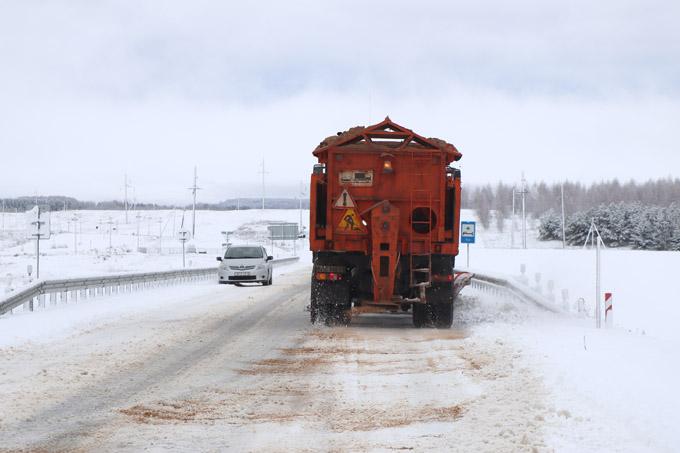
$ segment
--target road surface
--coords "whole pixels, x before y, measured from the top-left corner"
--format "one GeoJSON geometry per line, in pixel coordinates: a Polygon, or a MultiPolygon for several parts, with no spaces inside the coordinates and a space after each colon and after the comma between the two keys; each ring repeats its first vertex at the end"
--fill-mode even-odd
{"type": "MultiPolygon", "coordinates": [[[[365,315],[346,327],[309,326],[308,319],[309,268],[278,276],[274,286],[242,288],[206,284],[187,290],[182,303],[161,304],[77,331],[52,343],[36,342],[0,349],[0,451],[226,451],[354,451],[407,450],[500,451],[545,449],[542,413],[546,394],[540,379],[522,359],[521,352],[502,339],[471,335],[473,321],[457,319],[458,328],[447,330],[413,329],[409,317],[365,315]]],[[[168,297],[174,289],[161,289],[124,297],[168,297]]],[[[471,302],[462,296],[460,304],[471,302]]]]}

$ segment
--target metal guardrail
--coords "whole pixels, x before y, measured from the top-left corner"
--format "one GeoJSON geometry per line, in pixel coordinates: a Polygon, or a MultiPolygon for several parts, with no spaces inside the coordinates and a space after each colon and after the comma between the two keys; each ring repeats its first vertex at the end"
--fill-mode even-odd
{"type": "MultiPolygon", "coordinates": [[[[63,303],[104,295],[124,293],[159,286],[163,284],[177,284],[216,277],[217,267],[143,273],[51,280],[45,280],[19,291],[0,302],[0,316],[22,305],[30,311],[34,311],[36,305],[42,309],[46,306],[48,295],[50,304],[63,303]]],[[[291,257],[273,260],[272,264],[277,265],[298,261],[300,257],[291,257]]]]}
{"type": "Polygon", "coordinates": [[[460,270],[456,269],[455,272],[468,272],[473,275],[470,281],[470,286],[483,292],[489,293],[501,297],[506,297],[520,301],[533,303],[541,308],[554,313],[561,312],[559,308],[539,293],[519,282],[507,277],[474,271],[460,270]]]}

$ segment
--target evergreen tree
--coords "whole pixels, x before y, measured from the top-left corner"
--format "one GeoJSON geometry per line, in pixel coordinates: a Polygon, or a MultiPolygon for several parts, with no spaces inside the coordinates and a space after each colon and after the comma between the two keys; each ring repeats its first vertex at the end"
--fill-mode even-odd
{"type": "Polygon", "coordinates": [[[539,240],[561,240],[561,217],[558,215],[551,209],[542,215],[539,220],[539,240]]]}

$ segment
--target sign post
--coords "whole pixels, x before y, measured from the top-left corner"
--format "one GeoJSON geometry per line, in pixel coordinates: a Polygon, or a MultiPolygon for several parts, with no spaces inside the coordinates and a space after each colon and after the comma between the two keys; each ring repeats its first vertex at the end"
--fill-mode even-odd
{"type": "Polygon", "coordinates": [[[605,295],[605,328],[613,328],[613,296],[611,292],[605,292],[604,297],[605,295]]]}
{"type": "Polygon", "coordinates": [[[267,226],[269,232],[271,243],[272,251],[271,249],[272,256],[274,253],[274,240],[289,240],[293,241],[294,253],[296,255],[295,242],[297,239],[299,234],[298,227],[298,223],[281,223],[267,226]]]}
{"type": "Polygon", "coordinates": [[[50,223],[49,210],[36,205],[32,210],[26,213],[28,233],[29,237],[36,240],[36,279],[39,279],[40,275],[40,239],[49,239],[50,235],[50,223]]]}
{"type": "Polygon", "coordinates": [[[598,229],[593,219],[591,219],[591,224],[583,248],[587,246],[589,238],[591,241],[591,246],[595,248],[596,254],[595,297],[595,312],[596,328],[601,328],[601,321],[602,315],[601,310],[601,295],[600,291],[601,285],[601,273],[600,268],[601,264],[600,251],[601,246],[606,247],[598,229]]]}
{"type": "Polygon", "coordinates": [[[461,224],[461,236],[460,234],[461,243],[466,244],[467,250],[466,249],[467,266],[469,269],[470,265],[470,251],[469,245],[475,243],[476,235],[476,222],[472,221],[462,221],[461,224]]]}
{"type": "Polygon", "coordinates": [[[182,254],[183,268],[185,268],[185,243],[191,239],[191,231],[183,227],[178,231],[177,236],[178,240],[181,242],[182,246],[182,254]]]}
{"type": "Polygon", "coordinates": [[[192,231],[191,231],[184,227],[184,212],[183,212],[181,225],[179,230],[177,233],[177,239],[181,242],[182,246],[182,256],[183,268],[187,267],[186,266],[185,261],[185,245],[187,241],[191,240],[192,236],[192,231]]]}

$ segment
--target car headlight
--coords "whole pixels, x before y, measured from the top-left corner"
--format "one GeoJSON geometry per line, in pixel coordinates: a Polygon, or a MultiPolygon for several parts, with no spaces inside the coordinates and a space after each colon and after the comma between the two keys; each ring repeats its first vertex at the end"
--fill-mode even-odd
{"type": "Polygon", "coordinates": [[[258,265],[257,268],[257,270],[261,270],[265,268],[265,266],[263,265],[258,265]]]}

